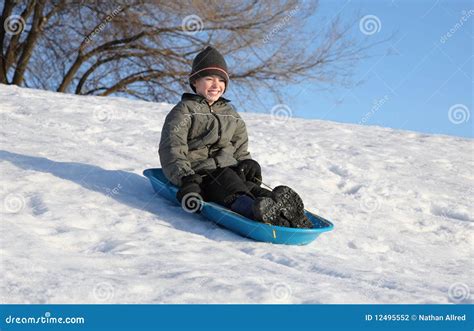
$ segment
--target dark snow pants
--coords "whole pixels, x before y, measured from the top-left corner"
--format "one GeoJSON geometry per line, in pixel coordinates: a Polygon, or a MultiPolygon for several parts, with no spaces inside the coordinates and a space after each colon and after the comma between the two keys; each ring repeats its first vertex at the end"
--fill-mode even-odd
{"type": "Polygon", "coordinates": [[[247,195],[254,199],[261,196],[271,197],[271,191],[268,190],[261,187],[255,183],[247,181],[236,173],[232,167],[226,167],[213,170],[204,170],[198,173],[203,175],[203,181],[201,185],[202,195],[204,200],[213,202],[229,208],[238,196],[243,195],[247,195]]]}

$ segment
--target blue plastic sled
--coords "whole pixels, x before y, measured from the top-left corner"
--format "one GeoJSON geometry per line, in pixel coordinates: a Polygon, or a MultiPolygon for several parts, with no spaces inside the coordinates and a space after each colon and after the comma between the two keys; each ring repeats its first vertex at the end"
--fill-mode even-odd
{"type": "MultiPolygon", "coordinates": [[[[333,229],[333,225],[330,221],[306,211],[305,212],[306,216],[313,222],[314,226],[312,229],[302,229],[274,226],[254,221],[212,202],[202,202],[201,214],[208,219],[228,229],[245,237],[264,242],[269,242],[274,244],[303,245],[310,243],[314,240],[322,233],[333,229]]],[[[170,201],[179,205],[176,195],[178,188],[168,181],[164,175],[161,168],[147,169],[143,173],[150,181],[155,191],[162,196],[170,201]]]]}

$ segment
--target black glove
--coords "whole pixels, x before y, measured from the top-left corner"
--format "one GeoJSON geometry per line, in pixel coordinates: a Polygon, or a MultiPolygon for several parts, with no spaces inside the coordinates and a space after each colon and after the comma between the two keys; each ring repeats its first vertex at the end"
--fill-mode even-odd
{"type": "Polygon", "coordinates": [[[181,179],[182,183],[182,184],[177,193],[176,197],[181,204],[184,197],[184,196],[190,193],[194,193],[199,195],[201,194],[201,190],[200,185],[202,182],[202,178],[200,175],[196,174],[192,174],[184,177],[181,179]]]}
{"type": "Polygon", "coordinates": [[[250,181],[256,183],[260,185],[260,184],[262,180],[261,168],[258,162],[252,159],[247,159],[239,162],[236,167],[235,170],[244,181],[250,181]]]}

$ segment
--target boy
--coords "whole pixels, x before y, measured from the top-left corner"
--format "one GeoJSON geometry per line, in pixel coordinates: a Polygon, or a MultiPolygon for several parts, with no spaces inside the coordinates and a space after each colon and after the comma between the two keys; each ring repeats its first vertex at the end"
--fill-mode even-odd
{"type": "Polygon", "coordinates": [[[245,124],[240,116],[229,103],[230,101],[222,97],[228,87],[229,79],[227,65],[222,55],[214,48],[210,46],[197,55],[193,62],[189,83],[195,94],[184,93],[180,102],[167,115],[163,128],[159,148],[159,155],[164,174],[171,182],[179,187],[177,198],[181,203],[186,203],[186,199],[193,196],[217,203],[246,217],[258,221],[275,225],[291,227],[312,227],[312,223],[305,217],[303,202],[296,192],[285,186],[279,186],[270,191],[260,187],[262,178],[260,165],[252,159],[248,149],[248,138],[245,124]]]}

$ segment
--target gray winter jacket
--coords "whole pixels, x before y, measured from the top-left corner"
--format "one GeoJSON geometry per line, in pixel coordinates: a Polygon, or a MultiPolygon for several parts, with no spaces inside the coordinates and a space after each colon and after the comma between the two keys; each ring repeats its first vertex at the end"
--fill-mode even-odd
{"type": "Polygon", "coordinates": [[[204,169],[213,169],[235,165],[238,161],[251,158],[248,148],[248,137],[245,124],[239,115],[225,98],[221,98],[210,107],[204,98],[196,94],[184,93],[181,100],[170,112],[166,118],[161,135],[161,140],[159,146],[159,154],[162,168],[165,175],[173,184],[181,186],[181,178],[204,169]]]}

